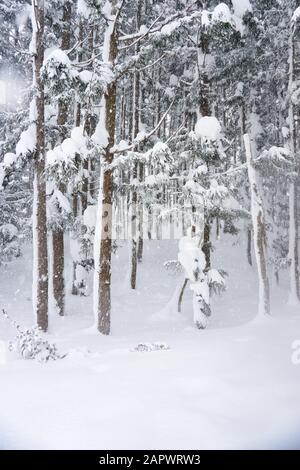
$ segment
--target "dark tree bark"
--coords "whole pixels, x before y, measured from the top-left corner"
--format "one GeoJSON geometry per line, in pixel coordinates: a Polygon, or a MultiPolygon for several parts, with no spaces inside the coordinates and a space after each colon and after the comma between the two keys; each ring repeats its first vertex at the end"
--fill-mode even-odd
{"type": "MultiPolygon", "coordinates": [[[[98,319],[97,326],[100,333],[107,335],[110,333],[111,313],[111,266],[112,244],[112,205],[113,183],[113,173],[111,169],[102,167],[101,172],[103,172],[100,178],[102,181],[99,194],[100,214],[101,219],[96,222],[101,225],[96,228],[96,230],[101,228],[99,235],[100,240],[95,240],[100,244],[99,251],[96,255],[99,258],[95,260],[95,282],[97,286],[95,294],[96,313],[98,319]]],[[[117,86],[115,80],[108,85],[103,101],[105,122],[104,123],[107,132],[108,142],[105,151],[104,160],[106,164],[110,164],[113,160],[113,154],[111,151],[114,145],[116,117],[116,102],[117,86]]],[[[118,29],[117,18],[115,18],[113,27],[108,24],[106,34],[108,37],[109,43],[108,60],[114,66],[118,53],[117,45],[118,29]]],[[[111,0],[113,14],[117,14],[116,10],[117,0],[111,0]]],[[[106,56],[103,60],[107,60],[106,56]]]]}
{"type": "Polygon", "coordinates": [[[36,142],[34,172],[35,173],[34,184],[34,197],[35,201],[33,214],[34,222],[34,279],[33,288],[34,308],[37,320],[37,324],[43,331],[47,331],[48,327],[48,265],[47,232],[46,200],[45,163],[45,129],[44,106],[44,88],[40,74],[44,58],[44,0],[33,0],[33,8],[36,27],[33,31],[35,41],[36,49],[34,57],[34,77],[36,88],[36,108],[37,112],[36,123],[36,142]]]}
{"type": "MultiPolygon", "coordinates": [[[[209,93],[210,95],[210,82],[208,73],[205,64],[205,58],[201,68],[198,63],[199,70],[200,86],[199,109],[201,116],[205,117],[211,115],[210,101],[209,93]]],[[[210,269],[210,253],[211,249],[210,244],[210,224],[206,216],[205,220],[204,233],[203,245],[202,250],[204,252],[206,263],[206,270],[210,269]]],[[[209,52],[209,36],[206,30],[203,26],[200,35],[200,43],[201,51],[204,58],[209,52]]]]}
{"type": "MultiPolygon", "coordinates": [[[[131,221],[132,229],[132,242],[131,265],[131,288],[135,289],[136,287],[138,256],[140,250],[140,261],[141,259],[141,253],[142,247],[140,244],[140,232],[141,226],[140,207],[137,207],[140,202],[136,189],[132,194],[132,217],[131,221]]],[[[132,141],[136,137],[139,131],[140,113],[140,72],[135,72],[133,76],[133,101],[132,118],[133,124],[132,141]]],[[[136,26],[137,30],[139,30],[141,21],[141,15],[143,0],[139,0],[137,5],[136,26]]],[[[133,176],[134,181],[137,181],[138,175],[139,165],[136,163],[134,167],[133,176]]],[[[140,47],[136,46],[136,54],[138,51],[140,47]]]]}
{"type": "Polygon", "coordinates": [[[250,227],[249,227],[247,231],[247,259],[250,266],[252,266],[252,231],[250,227]]]}
{"type": "MultiPolygon", "coordinates": [[[[65,312],[65,291],[64,268],[64,232],[62,229],[58,229],[53,232],[52,236],[53,252],[53,276],[52,280],[53,284],[53,293],[56,305],[57,311],[60,316],[64,316],[65,312]]],[[[63,7],[62,28],[62,35],[61,50],[67,50],[70,48],[70,33],[71,11],[71,2],[66,2],[63,7]]],[[[58,105],[58,115],[57,122],[60,132],[60,137],[61,141],[65,139],[66,135],[66,125],[68,117],[68,103],[64,101],[60,101],[58,105]]],[[[61,186],[59,191],[64,192],[64,188],[61,186]]]]}
{"type": "MultiPolygon", "coordinates": [[[[290,43],[290,60],[289,83],[289,92],[290,96],[289,105],[290,145],[291,152],[295,160],[295,164],[297,175],[297,180],[290,183],[289,194],[289,213],[290,217],[289,226],[289,256],[291,261],[290,272],[290,289],[289,302],[292,304],[298,304],[300,299],[299,246],[298,248],[299,228],[298,199],[297,195],[300,181],[300,164],[298,155],[299,153],[299,107],[293,103],[291,97],[294,90],[294,85],[299,81],[300,75],[299,55],[300,47],[300,36],[299,27],[293,27],[291,32],[290,43]]],[[[297,0],[296,3],[297,7],[300,2],[297,0]]]]}

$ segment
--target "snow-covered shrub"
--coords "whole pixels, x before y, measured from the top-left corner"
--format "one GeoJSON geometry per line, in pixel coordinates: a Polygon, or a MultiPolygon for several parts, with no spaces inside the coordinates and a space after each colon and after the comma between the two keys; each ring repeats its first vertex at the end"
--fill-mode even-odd
{"type": "Polygon", "coordinates": [[[46,362],[50,360],[64,359],[65,355],[60,355],[57,350],[56,345],[51,343],[43,337],[39,328],[35,326],[24,330],[21,327],[17,322],[11,320],[6,311],[2,310],[3,315],[17,331],[16,337],[9,344],[9,350],[16,353],[24,359],[34,359],[40,362],[46,362]]]}

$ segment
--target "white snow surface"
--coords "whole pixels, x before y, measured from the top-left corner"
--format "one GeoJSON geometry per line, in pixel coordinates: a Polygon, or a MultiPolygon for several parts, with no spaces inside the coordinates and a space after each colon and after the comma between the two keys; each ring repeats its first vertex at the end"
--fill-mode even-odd
{"type": "MultiPolygon", "coordinates": [[[[170,277],[162,267],[165,261],[176,258],[179,243],[170,241],[145,241],[144,261],[139,267],[137,291],[129,290],[127,269],[130,252],[126,243],[119,248],[113,259],[112,335],[108,337],[101,336],[93,329],[92,298],[70,296],[72,262],[69,255],[66,270],[69,275],[66,303],[67,315],[63,318],[50,316],[49,340],[56,343],[59,351],[69,353],[65,359],[45,364],[22,360],[9,353],[0,364],[0,449],[165,449],[300,448],[300,366],[292,363],[293,348],[300,337],[300,311],[287,306],[288,279],[284,275],[279,286],[273,285],[273,318],[256,320],[257,302],[257,279],[255,267],[251,268],[246,261],[246,238],[226,235],[214,243],[216,247],[212,259],[212,266],[221,266],[229,272],[226,292],[212,301],[213,313],[207,329],[200,332],[192,325],[192,290],[186,289],[181,315],[176,312],[176,305],[183,278],[170,277]],[[132,351],[139,343],[152,344],[167,344],[170,349],[145,352],[132,351]]],[[[12,317],[28,327],[33,324],[31,289],[32,250],[27,247],[24,256],[0,268],[0,304],[12,317]]],[[[0,338],[6,345],[16,332],[0,317],[0,338]]]]}

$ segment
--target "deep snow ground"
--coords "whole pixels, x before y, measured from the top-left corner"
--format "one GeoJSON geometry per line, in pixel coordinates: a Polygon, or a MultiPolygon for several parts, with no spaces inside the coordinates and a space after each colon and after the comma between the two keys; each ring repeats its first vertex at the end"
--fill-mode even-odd
{"type": "MultiPolygon", "coordinates": [[[[214,313],[207,331],[198,331],[192,326],[191,297],[187,289],[182,315],[177,314],[174,308],[174,292],[183,280],[168,276],[162,265],[165,260],[177,257],[176,242],[146,242],[144,261],[138,272],[138,290],[130,293],[127,268],[128,249],[125,245],[114,258],[113,289],[112,335],[108,337],[99,336],[93,329],[92,298],[67,297],[67,316],[63,318],[50,317],[50,338],[68,355],[65,359],[47,364],[19,360],[8,353],[6,364],[0,366],[0,448],[96,448],[100,449],[153,448],[272,448],[300,447],[300,365],[293,365],[291,360],[293,340],[300,339],[300,311],[286,306],[286,279],[281,286],[273,289],[273,319],[255,320],[257,296],[255,268],[247,266],[243,240],[226,236],[215,248],[213,267],[222,267],[229,272],[227,292],[214,299],[214,313]],[[164,342],[171,346],[168,351],[142,353],[129,351],[141,341],[164,342]]],[[[11,316],[28,325],[33,323],[31,304],[31,251],[29,247],[22,258],[0,268],[0,308],[6,308],[11,316]]],[[[0,319],[0,340],[8,341],[15,332],[0,319]]]]}

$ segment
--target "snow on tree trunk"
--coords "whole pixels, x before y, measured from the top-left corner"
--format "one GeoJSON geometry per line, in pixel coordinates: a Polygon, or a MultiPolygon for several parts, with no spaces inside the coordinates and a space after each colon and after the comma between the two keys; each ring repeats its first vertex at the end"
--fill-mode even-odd
{"type": "Polygon", "coordinates": [[[47,331],[48,327],[48,262],[47,239],[46,195],[46,184],[44,175],[45,167],[45,134],[44,111],[44,89],[40,74],[44,58],[44,0],[32,0],[32,19],[33,35],[31,47],[34,54],[34,72],[36,119],[36,139],[34,173],[34,193],[33,216],[33,306],[36,317],[37,324],[43,331],[47,331]]]}
{"type": "MultiPolygon", "coordinates": [[[[290,221],[289,226],[289,257],[291,262],[290,269],[290,285],[289,304],[295,304],[299,303],[300,295],[299,288],[299,264],[298,241],[298,216],[297,191],[296,182],[294,181],[290,183],[289,194],[289,217],[290,221]]],[[[294,30],[292,29],[290,38],[289,53],[290,68],[289,73],[289,115],[290,137],[290,148],[298,171],[298,165],[296,160],[297,156],[297,132],[295,118],[295,107],[292,101],[293,86],[297,79],[295,71],[295,57],[294,50],[295,46],[294,39],[294,30]]]]}
{"type": "MultiPolygon", "coordinates": [[[[95,232],[94,249],[95,270],[94,273],[94,312],[97,322],[97,327],[100,333],[107,335],[110,333],[111,311],[111,266],[112,244],[112,202],[113,180],[113,173],[111,169],[102,166],[101,170],[99,191],[97,220],[95,232]]],[[[104,164],[110,164],[113,159],[113,154],[111,150],[114,144],[116,113],[116,82],[114,81],[108,84],[107,89],[101,101],[100,122],[104,151],[104,164]]],[[[108,23],[105,33],[103,49],[103,62],[109,62],[113,68],[117,55],[117,26],[116,9],[117,1],[113,0],[106,3],[105,13],[108,18],[108,23]]]]}
{"type": "Polygon", "coordinates": [[[191,238],[187,237],[183,237],[179,243],[179,250],[178,259],[185,271],[186,278],[185,285],[187,284],[187,280],[191,281],[190,287],[193,292],[193,317],[195,325],[200,329],[206,328],[209,317],[211,313],[210,306],[210,295],[209,280],[206,270],[206,262],[204,253],[198,245],[196,237],[191,238]]]}
{"type": "Polygon", "coordinates": [[[270,314],[270,293],[267,264],[267,244],[266,233],[262,200],[259,192],[256,171],[253,165],[251,148],[249,135],[245,133],[244,138],[245,150],[246,156],[251,197],[251,212],[253,227],[255,253],[257,265],[259,281],[259,301],[258,312],[260,315],[265,314],[270,314]]]}
{"type": "MultiPolygon", "coordinates": [[[[53,255],[53,271],[52,276],[53,292],[57,313],[61,316],[63,316],[65,312],[65,291],[64,268],[64,233],[62,229],[57,229],[52,234],[52,241],[53,247],[52,251],[53,255]]],[[[63,50],[68,50],[70,47],[70,32],[71,10],[71,4],[67,1],[63,8],[63,13],[62,22],[63,30],[61,48],[63,50]]],[[[57,123],[59,127],[62,141],[66,137],[66,133],[64,127],[67,121],[68,115],[68,103],[60,101],[58,105],[58,114],[57,123]]],[[[60,188],[61,192],[64,193],[64,188],[60,188]]]]}
{"type": "MultiPolygon", "coordinates": [[[[200,43],[200,47],[198,49],[197,61],[198,65],[198,73],[200,85],[199,108],[200,115],[204,118],[205,117],[211,116],[210,97],[210,81],[206,65],[206,57],[209,53],[209,34],[206,30],[206,26],[202,24],[200,37],[201,37],[200,43]]],[[[210,222],[206,220],[204,231],[204,242],[202,248],[203,253],[205,254],[206,266],[207,271],[210,267],[210,222]]]]}

